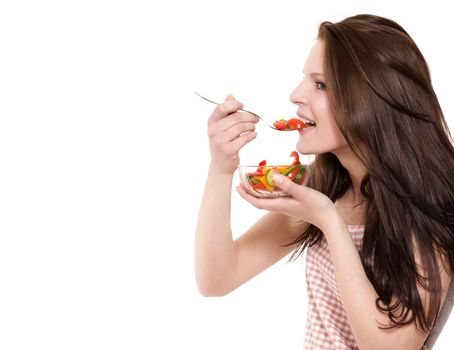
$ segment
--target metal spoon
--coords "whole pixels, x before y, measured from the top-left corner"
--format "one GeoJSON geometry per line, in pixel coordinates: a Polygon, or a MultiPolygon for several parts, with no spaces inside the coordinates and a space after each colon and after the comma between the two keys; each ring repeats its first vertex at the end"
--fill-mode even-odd
{"type": "MultiPolygon", "coordinates": [[[[244,109],[240,109],[240,111],[241,111],[252,114],[253,115],[260,119],[262,121],[269,127],[275,130],[280,131],[293,131],[295,130],[287,129],[282,129],[282,130],[277,128],[271,124],[268,123],[265,119],[258,115],[250,111],[244,109]]],[[[193,92],[197,95],[203,99],[214,104],[219,105],[219,103],[213,101],[203,96],[196,92],[193,92]]]]}

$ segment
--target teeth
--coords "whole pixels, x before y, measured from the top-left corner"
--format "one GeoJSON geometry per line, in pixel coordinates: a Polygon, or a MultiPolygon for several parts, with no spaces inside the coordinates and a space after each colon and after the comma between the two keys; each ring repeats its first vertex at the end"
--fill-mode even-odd
{"type": "Polygon", "coordinates": [[[315,125],[316,125],[316,123],[310,120],[304,118],[300,118],[308,125],[312,125],[310,126],[315,125]]]}

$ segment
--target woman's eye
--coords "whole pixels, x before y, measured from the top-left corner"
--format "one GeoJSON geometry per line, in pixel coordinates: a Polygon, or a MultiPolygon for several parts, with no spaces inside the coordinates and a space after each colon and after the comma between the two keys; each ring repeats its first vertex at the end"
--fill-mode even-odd
{"type": "Polygon", "coordinates": [[[326,89],[326,84],[322,82],[318,81],[316,81],[316,85],[317,89],[324,90],[326,89]]]}

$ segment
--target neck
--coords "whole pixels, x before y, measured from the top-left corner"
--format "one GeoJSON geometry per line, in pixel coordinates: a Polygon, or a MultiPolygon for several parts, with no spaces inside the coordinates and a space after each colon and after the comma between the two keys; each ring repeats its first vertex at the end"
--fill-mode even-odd
{"type": "Polygon", "coordinates": [[[351,189],[350,187],[349,202],[353,205],[358,205],[362,203],[366,200],[361,191],[361,183],[363,179],[367,173],[367,169],[361,161],[353,152],[350,148],[346,149],[346,150],[334,153],[339,160],[343,167],[348,171],[352,184],[351,189]]]}

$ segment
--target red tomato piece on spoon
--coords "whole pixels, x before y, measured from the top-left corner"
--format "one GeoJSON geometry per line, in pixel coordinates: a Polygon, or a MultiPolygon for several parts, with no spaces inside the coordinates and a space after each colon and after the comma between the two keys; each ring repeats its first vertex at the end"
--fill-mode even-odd
{"type": "Polygon", "coordinates": [[[306,127],[306,125],[302,120],[294,118],[288,120],[288,125],[289,129],[294,130],[298,130],[306,127]]]}

